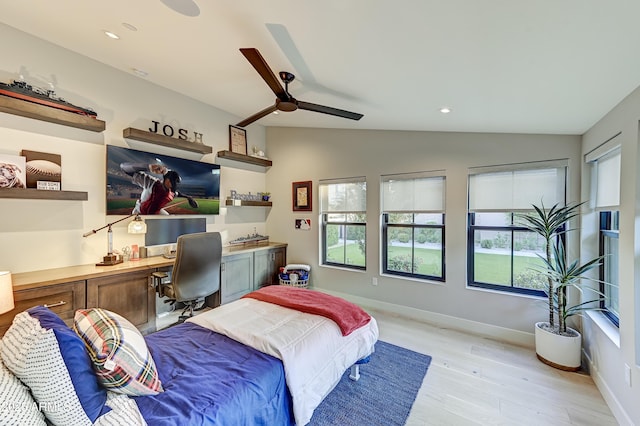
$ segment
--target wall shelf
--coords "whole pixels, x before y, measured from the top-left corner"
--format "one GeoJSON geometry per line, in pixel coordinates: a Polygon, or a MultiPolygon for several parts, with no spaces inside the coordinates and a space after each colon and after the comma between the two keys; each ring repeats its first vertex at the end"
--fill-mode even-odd
{"type": "Polygon", "coordinates": [[[73,200],[84,201],[88,200],[88,192],[68,191],[45,190],[18,188],[5,188],[0,190],[0,198],[27,199],[58,200],[73,200]]]}
{"type": "Polygon", "coordinates": [[[123,137],[126,138],[149,143],[160,145],[167,147],[191,151],[206,154],[212,153],[213,151],[212,147],[199,143],[191,142],[159,134],[132,128],[127,128],[123,130],[123,137]]]}
{"type": "MultiPolygon", "coordinates": [[[[256,201],[244,200],[240,200],[241,203],[240,206],[255,206],[266,207],[270,207],[272,206],[272,202],[268,201],[256,201]]],[[[231,199],[227,199],[225,202],[226,207],[227,206],[234,206],[233,202],[235,201],[231,199]]],[[[240,207],[236,205],[235,205],[235,207],[240,207]]]]}
{"type": "Polygon", "coordinates": [[[39,120],[49,122],[96,132],[101,132],[105,130],[105,122],[99,119],[54,108],[19,99],[12,98],[4,95],[0,95],[0,111],[7,113],[39,120]]]}
{"type": "Polygon", "coordinates": [[[272,161],[267,159],[245,155],[226,150],[224,151],[218,151],[217,156],[224,159],[236,161],[266,167],[272,166],[272,161]]]}

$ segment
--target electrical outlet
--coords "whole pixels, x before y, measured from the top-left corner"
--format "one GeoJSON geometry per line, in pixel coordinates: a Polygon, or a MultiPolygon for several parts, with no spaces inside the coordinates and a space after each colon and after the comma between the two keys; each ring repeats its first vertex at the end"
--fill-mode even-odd
{"type": "Polygon", "coordinates": [[[372,277],[372,278],[371,282],[373,286],[377,286],[378,284],[378,278],[376,277],[372,277]]]}
{"type": "Polygon", "coordinates": [[[632,373],[631,368],[628,364],[625,364],[625,381],[628,386],[631,387],[631,377],[632,373]]]}

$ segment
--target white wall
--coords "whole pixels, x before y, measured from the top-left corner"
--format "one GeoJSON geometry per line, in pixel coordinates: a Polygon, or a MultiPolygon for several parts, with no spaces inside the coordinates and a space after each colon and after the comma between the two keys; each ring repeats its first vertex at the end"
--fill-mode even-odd
{"type": "Polygon", "coordinates": [[[314,286],[330,291],[350,294],[397,306],[399,310],[419,314],[442,323],[447,323],[526,344],[531,344],[534,321],[544,320],[546,312],[532,298],[466,288],[466,216],[467,172],[469,167],[568,158],[570,171],[570,200],[579,199],[580,138],[575,136],[443,133],[282,128],[267,128],[267,147],[274,164],[267,174],[267,185],[274,199],[274,207],[266,222],[272,238],[289,243],[289,261],[305,263],[312,265],[311,281],[314,286]],[[379,275],[379,175],[430,170],[446,170],[446,283],[412,281],[379,275]],[[350,271],[319,266],[319,232],[318,179],[366,176],[368,201],[367,272],[350,271]],[[313,212],[305,214],[291,211],[291,182],[313,180],[313,212]],[[294,218],[312,218],[312,231],[303,231],[294,229],[294,218]],[[378,286],[372,286],[372,277],[378,277],[378,286]]]}
{"type": "MultiPolygon", "coordinates": [[[[620,328],[616,328],[600,315],[595,313],[585,317],[583,324],[585,349],[590,360],[592,376],[621,424],[640,424],[640,354],[640,316],[638,312],[640,305],[640,292],[637,288],[640,276],[640,199],[640,188],[638,184],[640,160],[638,122],[640,115],[640,89],[637,89],[618,105],[583,136],[583,155],[589,152],[620,132],[617,138],[622,144],[620,209],[619,272],[620,328]],[[631,387],[625,380],[625,365],[631,367],[631,387]]],[[[583,256],[593,255],[597,248],[597,214],[591,211],[590,215],[584,215],[584,225],[582,234],[583,256]]],[[[585,166],[583,176],[583,199],[587,199],[590,175],[589,168],[585,166]]]]}
{"type": "MultiPolygon", "coordinates": [[[[106,124],[105,132],[97,133],[12,115],[0,113],[0,154],[18,155],[24,149],[62,154],[62,189],[88,192],[88,201],[60,201],[0,199],[0,270],[19,272],[97,262],[107,251],[106,229],[88,238],[81,237],[87,231],[98,228],[122,216],[105,216],[105,145],[115,145],[207,162],[215,162],[215,152],[228,149],[228,125],[238,122],[237,117],[197,101],[28,35],[0,24],[0,39],[7,41],[0,57],[0,81],[7,82],[23,74],[28,82],[46,87],[46,81],[55,81],[58,95],[77,105],[92,107],[106,124]],[[152,125],[152,120],[204,134],[202,142],[213,147],[213,154],[205,155],[123,139],[122,130],[129,127],[146,130],[152,125]]],[[[207,230],[225,231],[229,240],[253,231],[254,227],[264,233],[267,210],[263,208],[246,209],[230,208],[225,216],[207,216],[207,230]]],[[[221,170],[221,198],[227,197],[230,189],[253,193],[265,190],[265,173],[233,167],[237,165],[226,161],[221,170]]],[[[144,237],[126,234],[126,221],[114,226],[114,249],[132,244],[144,245],[144,237]]],[[[251,128],[249,144],[265,148],[265,127],[255,125],[251,128]]]]}

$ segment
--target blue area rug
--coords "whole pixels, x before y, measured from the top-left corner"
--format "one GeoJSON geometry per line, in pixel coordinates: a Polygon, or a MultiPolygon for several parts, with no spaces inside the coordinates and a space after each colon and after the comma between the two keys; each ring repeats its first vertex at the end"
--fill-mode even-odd
{"type": "Polygon", "coordinates": [[[348,378],[349,370],[344,374],[340,382],[315,411],[309,426],[337,425],[346,426],[380,425],[381,426],[404,425],[431,361],[431,357],[378,340],[370,362],[360,366],[360,381],[353,381],[348,378]]]}

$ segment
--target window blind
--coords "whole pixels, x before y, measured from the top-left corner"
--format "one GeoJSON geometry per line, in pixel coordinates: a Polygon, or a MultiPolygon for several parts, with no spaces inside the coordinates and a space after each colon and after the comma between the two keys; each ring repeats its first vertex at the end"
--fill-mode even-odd
{"type": "Polygon", "coordinates": [[[382,212],[428,212],[435,213],[444,212],[445,204],[445,177],[436,175],[432,173],[412,173],[414,174],[391,175],[382,176],[382,212]]]}
{"type": "Polygon", "coordinates": [[[595,160],[596,186],[595,190],[596,208],[600,210],[616,210],[619,208],[620,200],[621,151],[619,147],[601,157],[595,160]]]}
{"type": "Polygon", "coordinates": [[[323,180],[319,181],[320,203],[321,213],[349,213],[366,212],[366,181],[365,177],[355,177],[353,178],[323,180]]]}
{"type": "Polygon", "coordinates": [[[488,168],[470,169],[468,201],[470,211],[478,212],[485,211],[523,211],[532,210],[532,204],[539,205],[543,203],[547,208],[557,203],[564,205],[565,201],[567,160],[549,162],[518,164],[488,168]]]}

